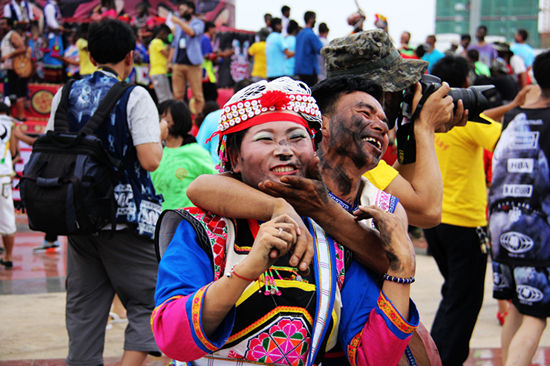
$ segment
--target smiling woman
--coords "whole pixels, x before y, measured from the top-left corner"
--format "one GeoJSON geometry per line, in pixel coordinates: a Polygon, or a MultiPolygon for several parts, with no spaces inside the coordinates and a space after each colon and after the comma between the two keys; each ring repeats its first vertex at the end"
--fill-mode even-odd
{"type": "MultiPolygon", "coordinates": [[[[157,344],[169,357],[195,365],[249,365],[256,364],[309,366],[323,362],[327,350],[333,349],[338,342],[343,345],[351,365],[380,365],[397,364],[418,322],[418,313],[409,299],[409,286],[414,280],[414,267],[405,226],[398,216],[376,207],[362,208],[357,218],[373,217],[399,265],[389,266],[382,292],[377,283],[378,278],[356,262],[352,262],[349,251],[332,240],[315,221],[306,217],[302,220],[285,201],[284,209],[271,208],[267,221],[221,217],[200,208],[164,212],[158,223],[157,238],[161,259],[155,298],[157,306],[151,319],[157,344]],[[309,244],[308,248],[300,247],[300,242],[309,244]]],[[[253,190],[262,182],[281,183],[290,178],[304,178],[315,162],[313,142],[319,134],[322,121],[319,109],[307,86],[289,78],[280,78],[271,82],[261,81],[238,92],[224,107],[217,134],[220,138],[220,160],[239,184],[253,190]]],[[[331,218],[340,225],[339,230],[357,239],[363,230],[348,213],[332,201],[324,190],[326,206],[318,209],[332,215],[336,206],[353,225],[342,225],[342,216],[331,218]]],[[[228,185],[218,200],[226,202],[234,198],[228,185]]],[[[262,206],[251,192],[245,204],[262,206]]]]}

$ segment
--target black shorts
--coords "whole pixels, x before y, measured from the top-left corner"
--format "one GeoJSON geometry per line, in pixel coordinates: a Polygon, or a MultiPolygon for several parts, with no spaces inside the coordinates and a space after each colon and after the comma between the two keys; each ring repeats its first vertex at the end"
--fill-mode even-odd
{"type": "Polygon", "coordinates": [[[512,300],[512,302],[521,314],[528,315],[539,318],[545,318],[550,317],[550,267],[534,267],[504,264],[492,261],[493,275],[493,298],[503,300],[512,300]]]}
{"type": "Polygon", "coordinates": [[[7,70],[8,82],[8,91],[7,95],[14,95],[18,98],[26,98],[28,93],[28,84],[29,78],[21,78],[12,70],[7,70]]]}

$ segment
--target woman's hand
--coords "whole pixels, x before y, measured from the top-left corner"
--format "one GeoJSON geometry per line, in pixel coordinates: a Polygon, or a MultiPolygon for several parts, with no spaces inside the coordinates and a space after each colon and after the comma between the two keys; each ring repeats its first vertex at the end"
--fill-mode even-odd
{"type": "Polygon", "coordinates": [[[375,206],[366,207],[360,206],[354,213],[357,221],[372,218],[379,232],[387,256],[390,263],[388,272],[401,277],[409,277],[414,275],[415,267],[415,256],[413,247],[407,232],[407,227],[398,215],[387,212],[375,206]]]}
{"type": "Polygon", "coordinates": [[[308,229],[301,218],[296,212],[295,210],[286,200],[279,198],[273,210],[272,219],[276,218],[283,215],[288,215],[296,222],[295,229],[297,236],[296,243],[293,249],[292,256],[290,257],[289,264],[294,267],[298,267],[299,271],[307,273],[308,269],[314,257],[313,239],[308,229]]]}
{"type": "Polygon", "coordinates": [[[241,276],[252,279],[258,278],[262,273],[275,263],[278,258],[288,253],[295,244],[297,240],[297,224],[290,216],[285,214],[268,221],[261,225],[253,244],[251,251],[243,261],[236,266],[236,270],[241,276]]]}

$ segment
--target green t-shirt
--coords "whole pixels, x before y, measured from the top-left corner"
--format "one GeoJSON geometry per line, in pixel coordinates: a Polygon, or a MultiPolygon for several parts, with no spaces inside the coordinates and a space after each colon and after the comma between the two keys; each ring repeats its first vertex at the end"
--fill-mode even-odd
{"type": "Polygon", "coordinates": [[[203,147],[196,143],[191,143],[177,148],[172,148],[164,147],[163,154],[159,167],[151,174],[151,176],[156,192],[163,195],[164,199],[162,206],[163,210],[168,209],[174,209],[184,207],[193,206],[186,194],[187,187],[198,176],[204,174],[216,174],[217,172],[208,152],[203,147]]]}

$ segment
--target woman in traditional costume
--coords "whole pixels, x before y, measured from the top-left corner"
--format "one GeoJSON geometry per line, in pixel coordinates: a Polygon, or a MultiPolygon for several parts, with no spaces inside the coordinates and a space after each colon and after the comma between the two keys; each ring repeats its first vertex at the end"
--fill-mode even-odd
{"type": "MultiPolygon", "coordinates": [[[[157,227],[157,242],[161,256],[152,325],[157,344],[168,357],[194,365],[247,365],[258,364],[281,365],[317,365],[323,362],[325,353],[339,342],[352,365],[397,365],[419,321],[417,309],[410,299],[410,285],[414,280],[414,256],[404,220],[393,212],[395,205],[386,205],[385,210],[375,206],[358,208],[357,219],[372,218],[390,258],[390,265],[383,281],[351,258],[341,245],[334,242],[314,220],[275,213],[272,219],[264,222],[218,216],[197,207],[163,212],[157,227]],[[299,262],[294,255],[296,241],[307,234],[302,228],[307,228],[313,239],[314,256],[311,266],[302,271],[295,267],[299,262]]],[[[308,87],[304,83],[281,77],[271,82],[262,81],[253,84],[234,95],[224,107],[219,129],[221,155],[225,170],[253,188],[267,179],[275,181],[286,175],[305,176],[307,168],[314,158],[313,139],[321,127],[321,115],[308,87]]]]}

